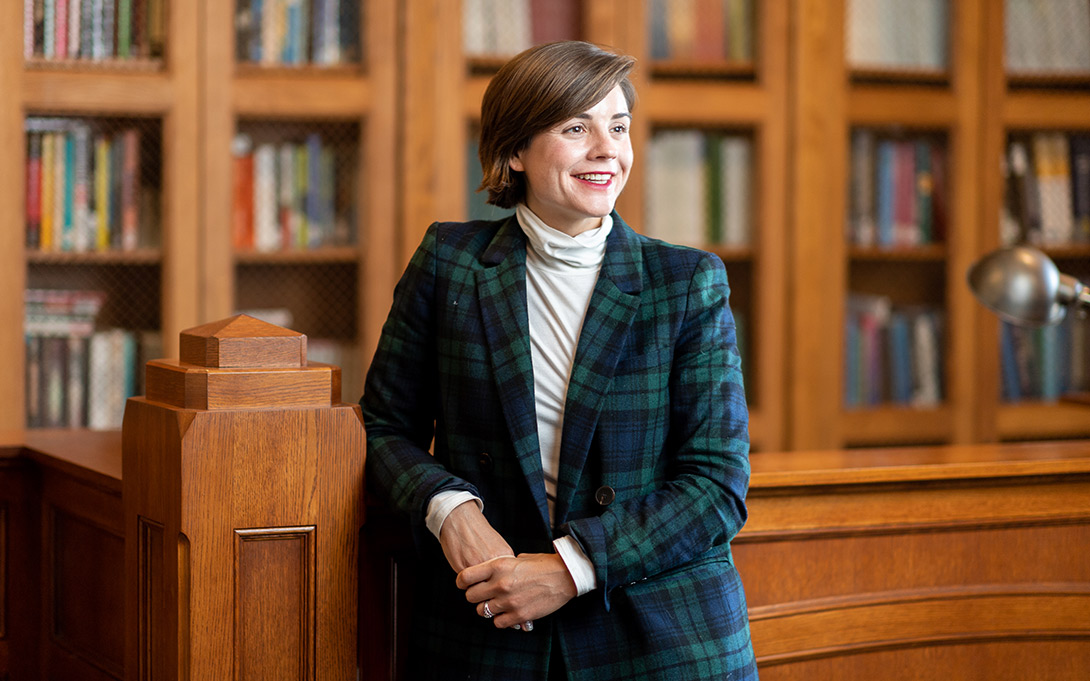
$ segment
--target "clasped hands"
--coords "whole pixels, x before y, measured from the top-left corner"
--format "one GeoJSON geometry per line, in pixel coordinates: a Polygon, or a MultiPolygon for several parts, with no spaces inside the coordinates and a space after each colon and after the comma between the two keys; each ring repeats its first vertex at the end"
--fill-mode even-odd
{"type": "Polygon", "coordinates": [[[576,595],[576,585],[559,554],[520,554],[516,556],[509,545],[484,517],[474,501],[457,506],[447,517],[440,532],[440,540],[445,556],[457,574],[456,585],[465,592],[468,603],[475,604],[479,616],[491,615],[496,628],[520,628],[528,631],[533,627],[524,625],[556,611],[576,595]]]}

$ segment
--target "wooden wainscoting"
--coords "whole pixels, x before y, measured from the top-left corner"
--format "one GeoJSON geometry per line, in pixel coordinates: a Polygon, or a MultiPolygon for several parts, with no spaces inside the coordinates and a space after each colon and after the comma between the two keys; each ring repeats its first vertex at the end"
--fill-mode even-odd
{"type": "Polygon", "coordinates": [[[749,521],[734,543],[736,563],[745,583],[755,647],[763,681],[834,679],[1085,679],[1090,677],[1090,563],[1084,551],[1090,544],[1090,447],[1085,443],[1028,444],[754,456],[749,521]]]}

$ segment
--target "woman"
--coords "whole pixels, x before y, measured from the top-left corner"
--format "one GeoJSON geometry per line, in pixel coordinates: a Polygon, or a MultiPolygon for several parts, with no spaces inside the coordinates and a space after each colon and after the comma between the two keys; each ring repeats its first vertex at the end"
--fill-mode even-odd
{"type": "Polygon", "coordinates": [[[409,516],[420,555],[408,675],[409,679],[756,679],[742,585],[730,557],[730,540],[743,525],[749,470],[746,408],[724,265],[713,255],[639,236],[612,210],[634,162],[629,132],[635,93],[627,76],[635,61],[578,41],[534,47],[510,60],[493,79],[483,99],[480,154],[490,204],[517,210],[509,220],[431,224],[399,285],[361,400],[368,435],[367,483],[385,502],[409,516]]]}

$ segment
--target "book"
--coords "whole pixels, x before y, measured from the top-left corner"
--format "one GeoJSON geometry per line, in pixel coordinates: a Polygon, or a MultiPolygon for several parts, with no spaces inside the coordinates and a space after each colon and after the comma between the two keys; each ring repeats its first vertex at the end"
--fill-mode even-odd
{"type": "Polygon", "coordinates": [[[1008,145],[1008,155],[1012,186],[1011,190],[1015,193],[1015,203],[1020,207],[1020,215],[1016,215],[1019,221],[1023,243],[1038,244],[1042,241],[1040,197],[1038,191],[1036,175],[1030,153],[1030,147],[1021,139],[1012,139],[1008,145]]]}
{"type": "Polygon", "coordinates": [[[578,39],[580,35],[580,6],[578,0],[530,0],[531,40],[533,44],[540,44],[557,41],[578,39]]]}
{"type": "Polygon", "coordinates": [[[140,224],[138,193],[141,135],[138,128],[130,127],[121,132],[122,163],[120,177],[120,201],[121,217],[120,223],[121,251],[133,251],[139,246],[138,239],[140,224]]]}
{"type": "Polygon", "coordinates": [[[1062,133],[1036,132],[1031,137],[1034,164],[1031,171],[1035,176],[1040,205],[1041,243],[1045,245],[1054,245],[1068,243],[1072,235],[1070,191],[1070,174],[1067,169],[1068,164],[1066,146],[1062,133]]]}
{"type": "Polygon", "coordinates": [[[1090,135],[1084,134],[1072,134],[1069,139],[1069,158],[1071,185],[1073,224],[1073,232],[1072,241],[1079,243],[1090,243],[1090,135]]]}
{"type": "Polygon", "coordinates": [[[933,178],[931,168],[932,155],[931,150],[932,143],[925,139],[918,139],[915,144],[916,234],[916,244],[924,244],[933,242],[932,206],[933,190],[933,178]]]}
{"type": "Polygon", "coordinates": [[[42,132],[27,132],[26,171],[26,199],[25,203],[26,221],[26,247],[31,250],[37,250],[40,246],[42,210],[42,132]]]}
{"type": "Polygon", "coordinates": [[[721,193],[723,204],[721,212],[723,216],[722,243],[729,246],[744,246],[751,243],[752,221],[752,141],[746,137],[735,135],[723,137],[721,158],[724,166],[722,173],[723,185],[721,193]]]}
{"type": "Polygon", "coordinates": [[[254,169],[253,144],[249,136],[241,133],[234,136],[231,147],[233,171],[232,212],[232,245],[235,250],[250,250],[253,246],[254,197],[253,180],[254,169]]]}
{"type": "Polygon", "coordinates": [[[862,246],[873,246],[876,242],[877,233],[875,199],[875,135],[873,130],[866,128],[855,128],[851,134],[851,147],[850,154],[851,172],[849,205],[851,211],[848,229],[850,242],[862,246]]]}
{"type": "Polygon", "coordinates": [[[917,210],[917,189],[916,156],[914,144],[908,140],[900,140],[895,143],[894,170],[893,246],[912,246],[920,243],[917,210]]]}
{"type": "Polygon", "coordinates": [[[875,243],[880,246],[887,247],[894,245],[895,235],[895,214],[896,186],[895,170],[896,156],[896,142],[888,139],[878,141],[876,166],[877,172],[875,185],[876,201],[877,226],[875,243]]]}
{"type": "Polygon", "coordinates": [[[254,247],[260,251],[272,251],[280,248],[280,231],[277,218],[276,165],[276,149],[272,143],[260,143],[254,149],[254,195],[253,199],[254,213],[254,247]]]}

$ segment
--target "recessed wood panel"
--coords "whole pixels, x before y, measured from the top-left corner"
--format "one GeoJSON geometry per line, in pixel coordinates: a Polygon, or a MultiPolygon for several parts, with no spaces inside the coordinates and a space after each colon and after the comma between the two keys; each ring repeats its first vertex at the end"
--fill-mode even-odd
{"type": "Polygon", "coordinates": [[[168,605],[164,597],[163,532],[163,524],[139,516],[138,521],[138,541],[140,600],[138,632],[139,644],[139,666],[138,677],[141,681],[156,678],[156,664],[165,658],[166,651],[162,649],[166,639],[157,632],[157,623],[161,621],[160,610],[168,605]]]}
{"type": "Polygon", "coordinates": [[[315,577],[315,527],[303,527],[236,530],[235,553],[235,679],[240,681],[314,680],[315,629],[314,615],[315,577]]]}
{"type": "Polygon", "coordinates": [[[49,514],[47,540],[48,574],[50,590],[46,599],[49,637],[48,646],[56,646],[117,679],[122,677],[124,628],[117,625],[123,621],[123,538],[81,518],[54,507],[49,514]]]}

